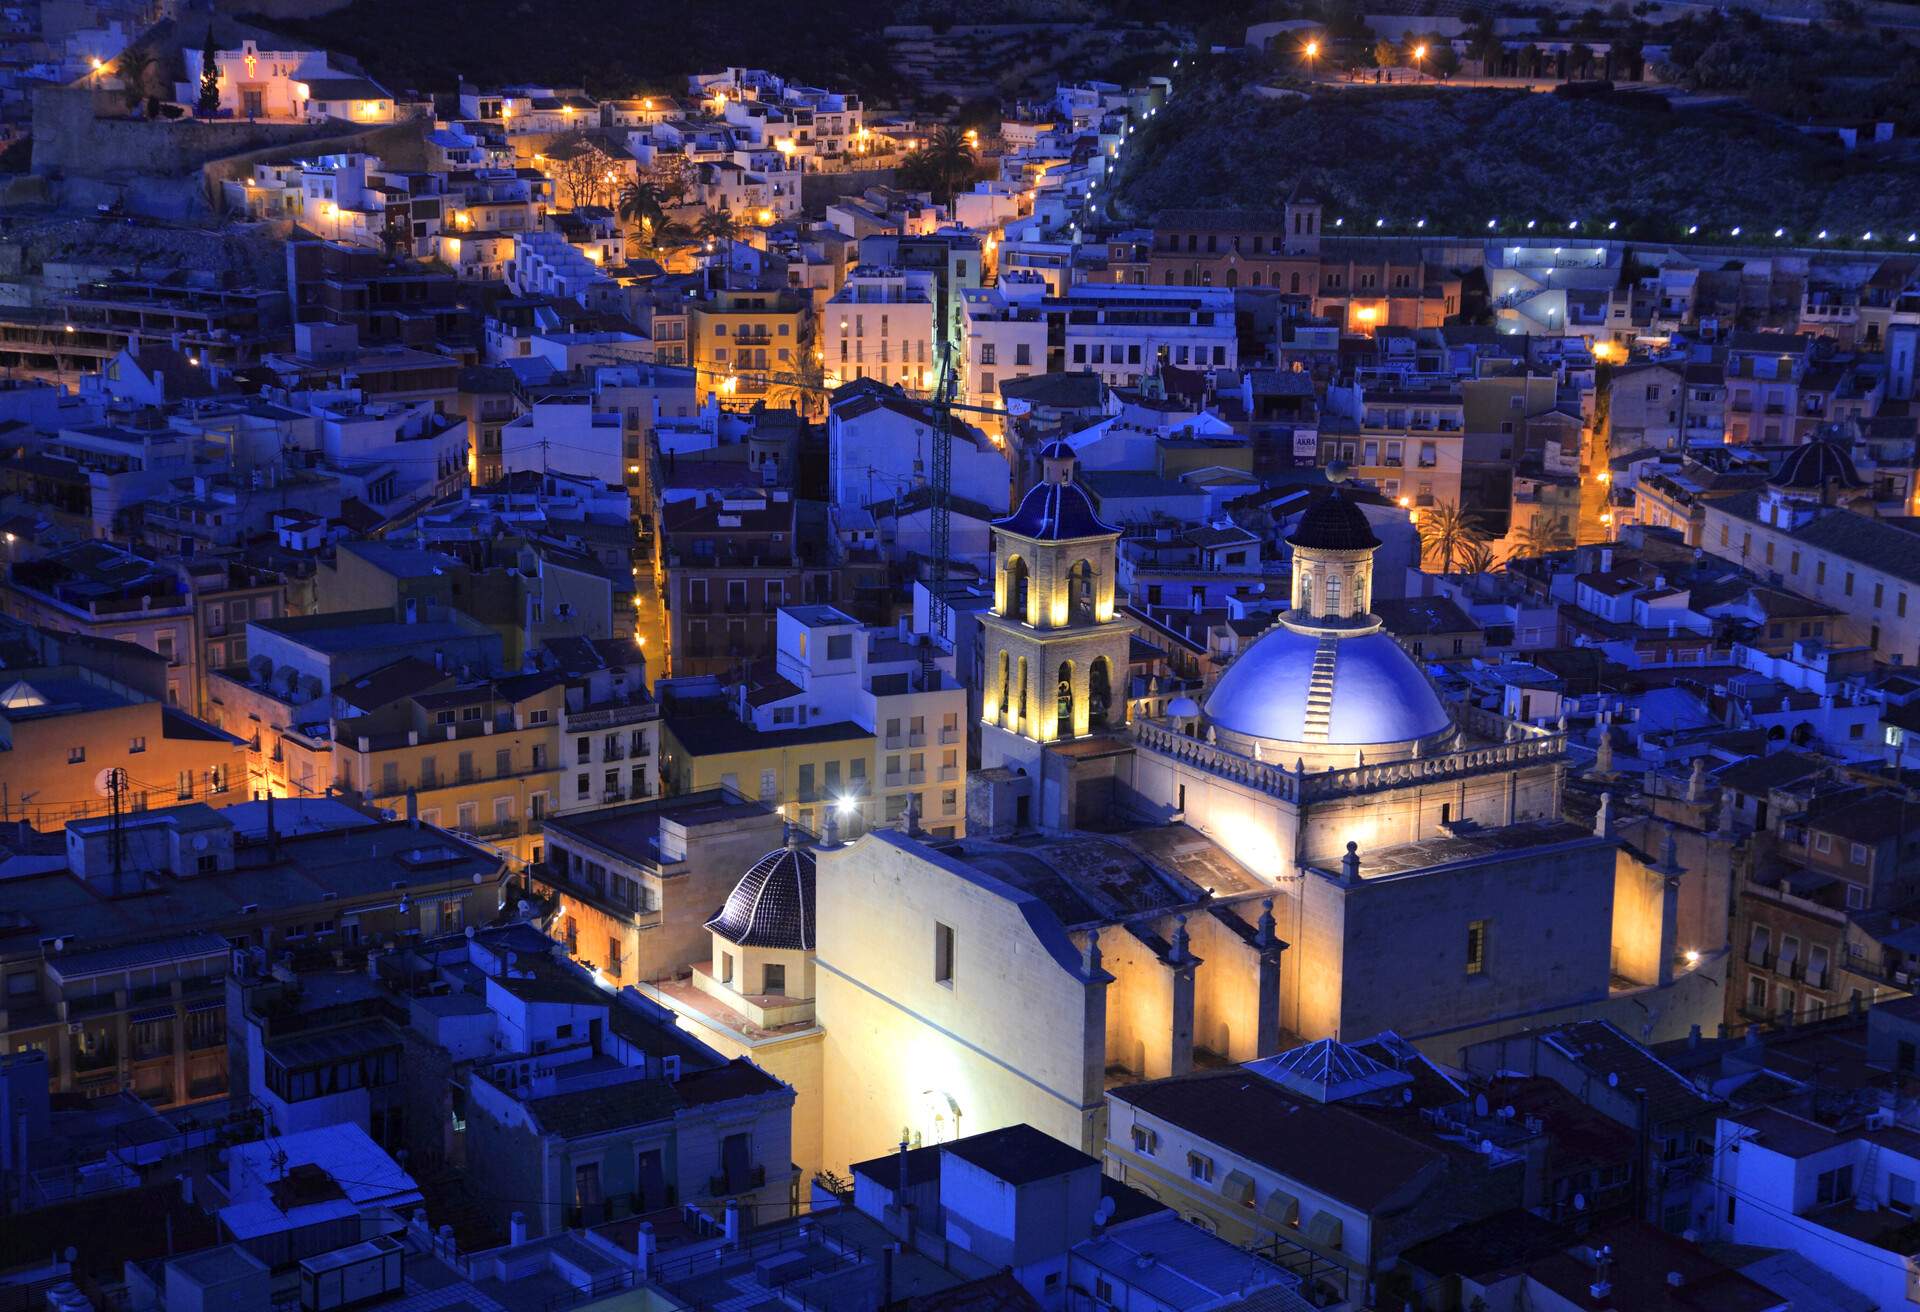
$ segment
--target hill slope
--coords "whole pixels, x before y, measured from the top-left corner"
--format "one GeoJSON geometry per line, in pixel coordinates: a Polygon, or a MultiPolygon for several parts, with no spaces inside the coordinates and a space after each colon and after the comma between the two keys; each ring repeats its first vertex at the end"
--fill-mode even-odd
{"type": "Polygon", "coordinates": [[[1822,227],[1852,235],[1899,226],[1902,238],[1920,214],[1920,174],[1910,150],[1852,153],[1740,108],[1710,108],[1665,112],[1614,100],[1569,100],[1550,95],[1494,90],[1431,89],[1326,91],[1307,99],[1250,100],[1236,78],[1216,68],[1192,84],[1150,123],[1117,193],[1125,218],[1146,218],[1164,207],[1274,205],[1298,184],[1354,227],[1385,216],[1388,230],[1407,230],[1424,217],[1430,230],[1474,234],[1495,218],[1510,232],[1530,218],[1550,222],[1619,220],[1621,235],[1678,238],[1691,224],[1721,234],[1737,223],[1754,236],[1781,226],[1805,238],[1822,227]]]}

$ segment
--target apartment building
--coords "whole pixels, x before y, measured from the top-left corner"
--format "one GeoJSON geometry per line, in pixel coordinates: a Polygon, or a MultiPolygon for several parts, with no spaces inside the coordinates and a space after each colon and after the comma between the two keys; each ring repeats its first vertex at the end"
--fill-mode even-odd
{"type": "Polygon", "coordinates": [[[192,803],[125,816],[74,821],[65,828],[63,865],[7,881],[9,920],[0,929],[0,1040],[7,1052],[42,1051],[53,1092],[99,1098],[125,1089],[162,1108],[228,1094],[226,978],[235,948],[257,948],[274,956],[298,947],[344,947],[410,933],[454,933],[492,917],[505,871],[498,856],[415,822],[369,823],[300,834],[278,834],[271,819],[241,831],[226,812],[192,803]]]}
{"type": "Polygon", "coordinates": [[[1276,211],[1175,210],[1156,215],[1144,282],[1163,286],[1261,288],[1311,297],[1318,291],[1321,207],[1315,202],[1293,202],[1276,211]]]}
{"type": "Polygon", "coordinates": [[[708,494],[704,499],[674,500],[663,505],[661,543],[668,588],[672,671],[675,675],[717,673],[773,654],[776,617],[781,606],[795,602],[832,603],[837,594],[835,565],[816,548],[799,541],[796,503],[786,489],[708,494]]]}
{"type": "Polygon", "coordinates": [[[402,696],[353,714],[335,715],[330,731],[334,789],[348,799],[390,809],[417,809],[422,822],[488,843],[520,865],[541,858],[543,824],[554,809],[563,787],[558,732],[565,703],[563,678],[549,673],[502,679],[442,679],[439,686],[402,696]]]}
{"type": "Polygon", "coordinates": [[[940,368],[935,299],[936,279],[932,273],[862,263],[849,272],[846,282],[825,304],[823,340],[829,386],[865,378],[899,386],[909,391],[931,393],[937,382],[940,368]]]}
{"type": "Polygon", "coordinates": [[[719,395],[724,402],[742,398],[766,400],[771,405],[802,398],[793,385],[793,377],[812,330],[809,296],[790,290],[748,290],[720,289],[693,300],[685,307],[687,352],[684,360],[696,373],[696,403],[704,405],[711,396],[719,395]]]}
{"type": "Polygon", "coordinates": [[[597,807],[555,818],[547,828],[544,859],[527,871],[531,883],[554,901],[551,930],[572,957],[619,985],[668,978],[712,956],[706,921],[725,901],[740,873],[781,840],[780,819],[772,808],[724,788],[702,787],[662,798],[597,807]]]}
{"type": "Polygon", "coordinates": [[[1381,388],[1358,389],[1358,416],[1348,424],[1336,425],[1323,417],[1319,444],[1322,465],[1338,458],[1347,463],[1355,479],[1369,482],[1389,499],[1406,506],[1423,508],[1460,502],[1466,436],[1463,399],[1458,391],[1381,388]]]}

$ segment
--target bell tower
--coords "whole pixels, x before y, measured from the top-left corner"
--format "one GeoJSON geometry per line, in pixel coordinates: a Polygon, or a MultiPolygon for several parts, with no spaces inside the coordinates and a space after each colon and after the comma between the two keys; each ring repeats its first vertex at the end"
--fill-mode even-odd
{"type": "Polygon", "coordinates": [[[1120,729],[1126,721],[1130,625],[1116,619],[1115,578],[1119,530],[1101,521],[1085,491],[1074,480],[1076,457],[1064,442],[1053,442],[1042,451],[1043,476],[1009,517],[995,521],[994,606],[984,617],[981,765],[1022,765],[1036,778],[1044,745],[1120,729]]]}

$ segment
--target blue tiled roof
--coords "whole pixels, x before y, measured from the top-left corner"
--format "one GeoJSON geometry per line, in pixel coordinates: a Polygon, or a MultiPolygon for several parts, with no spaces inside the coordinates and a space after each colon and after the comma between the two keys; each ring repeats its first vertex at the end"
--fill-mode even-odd
{"type": "Polygon", "coordinates": [[[1117,534],[1121,531],[1101,520],[1084,490],[1072,482],[1041,482],[1028,491],[1012,515],[993,522],[994,528],[1036,540],[1066,540],[1117,534]]]}

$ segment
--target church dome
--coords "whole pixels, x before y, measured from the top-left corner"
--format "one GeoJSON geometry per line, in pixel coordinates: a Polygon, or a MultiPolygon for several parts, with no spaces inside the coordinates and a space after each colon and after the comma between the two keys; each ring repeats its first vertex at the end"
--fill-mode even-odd
{"type": "Polygon", "coordinates": [[[1029,489],[1012,515],[993,521],[992,527],[1034,540],[1068,540],[1118,534],[1120,530],[1102,521],[1084,490],[1071,481],[1042,481],[1029,489]]]}
{"type": "Polygon", "coordinates": [[[1365,515],[1356,503],[1337,491],[1311,505],[1287,540],[1291,546],[1340,551],[1374,549],[1381,545],[1365,515]]]}
{"type": "Polygon", "coordinates": [[[1831,482],[1845,488],[1860,488],[1867,486],[1860,477],[1848,452],[1839,444],[1827,439],[1815,439],[1795,449],[1786,457],[1777,473],[1768,481],[1771,486],[1783,490],[1817,492],[1824,490],[1831,482]]]}
{"type": "Polygon", "coordinates": [[[719,914],[705,924],[709,930],[739,946],[806,951],[814,949],[816,859],[812,849],[788,845],[769,853],[756,862],[735,886],[719,914]]]}
{"type": "MultiPolygon", "coordinates": [[[[1302,631],[1283,623],[1269,630],[1233,661],[1208,697],[1205,709],[1209,722],[1220,732],[1287,751],[1271,757],[1273,763],[1291,766],[1294,751],[1307,756],[1330,747],[1411,749],[1413,744],[1452,730],[1452,720],[1425,674],[1393,637],[1381,630],[1336,637],[1302,631]]],[[[1252,742],[1231,745],[1250,750],[1252,742]]]]}

